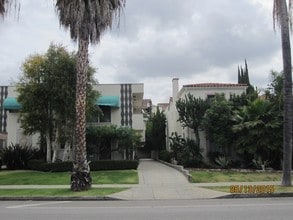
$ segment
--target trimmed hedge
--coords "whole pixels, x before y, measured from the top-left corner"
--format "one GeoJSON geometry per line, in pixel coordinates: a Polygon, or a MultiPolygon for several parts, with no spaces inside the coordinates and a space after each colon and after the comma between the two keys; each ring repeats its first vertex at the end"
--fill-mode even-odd
{"type": "Polygon", "coordinates": [[[133,169],[137,169],[138,165],[138,161],[136,160],[102,160],[98,161],[94,161],[90,163],[90,167],[92,171],[107,170],[118,170],[133,169]]]}
{"type": "Polygon", "coordinates": [[[47,163],[41,160],[32,160],[28,162],[28,168],[31,170],[33,170],[45,172],[64,172],[71,171],[72,169],[72,162],[61,162],[51,163],[47,163]]]}
{"type": "MultiPolygon", "coordinates": [[[[91,171],[110,170],[118,170],[133,169],[137,169],[138,165],[138,161],[134,160],[102,160],[98,161],[94,161],[90,163],[90,167],[91,171]]],[[[48,163],[38,160],[32,160],[28,162],[28,167],[30,170],[34,170],[46,172],[68,172],[72,171],[72,162],[66,162],[48,163]]]]}

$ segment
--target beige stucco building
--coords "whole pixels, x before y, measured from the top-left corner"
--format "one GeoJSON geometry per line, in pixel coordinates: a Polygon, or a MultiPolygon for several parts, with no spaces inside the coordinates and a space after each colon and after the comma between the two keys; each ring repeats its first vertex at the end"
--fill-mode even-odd
{"type": "MultiPolygon", "coordinates": [[[[133,84],[100,84],[94,85],[93,89],[99,91],[101,95],[97,101],[97,104],[103,112],[103,117],[98,117],[97,121],[90,123],[91,125],[102,126],[110,125],[125,126],[132,128],[141,134],[141,142],[145,142],[145,125],[142,112],[143,105],[144,85],[141,83],[137,83],[133,84]]],[[[21,106],[17,101],[17,96],[16,87],[12,86],[7,88],[7,92],[2,101],[2,106],[5,113],[5,129],[4,133],[6,138],[6,142],[8,145],[12,143],[14,144],[27,145],[34,147],[39,147],[39,134],[37,133],[33,135],[24,135],[21,125],[19,110],[20,110],[21,106]]],[[[124,155],[116,152],[113,152],[110,159],[124,159],[124,155]]],[[[63,154],[63,150],[59,148],[57,155],[57,159],[61,159],[63,154]]],[[[69,159],[73,158],[69,155],[69,159]]]]}
{"type": "MultiPolygon", "coordinates": [[[[206,99],[211,98],[217,94],[223,94],[228,99],[233,95],[240,95],[246,92],[247,86],[242,84],[222,83],[204,83],[183,85],[179,91],[179,78],[173,78],[172,83],[172,96],[170,99],[168,108],[164,111],[167,119],[167,124],[166,129],[167,137],[171,136],[175,131],[179,135],[184,138],[189,138],[194,139],[195,137],[193,130],[187,127],[183,128],[182,124],[177,121],[179,117],[178,112],[176,109],[176,101],[180,99],[184,99],[186,94],[192,94],[195,98],[199,98],[206,99]]],[[[207,139],[204,131],[200,131],[200,147],[203,152],[202,154],[206,160],[207,156],[210,149],[209,142],[207,139]]],[[[167,138],[167,150],[170,150],[170,146],[169,139],[167,138]]]]}

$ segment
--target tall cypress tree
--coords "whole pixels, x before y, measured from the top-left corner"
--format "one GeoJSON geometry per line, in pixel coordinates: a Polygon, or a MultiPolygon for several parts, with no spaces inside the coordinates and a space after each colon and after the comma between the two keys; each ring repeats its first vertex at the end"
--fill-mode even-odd
{"type": "Polygon", "coordinates": [[[246,92],[247,94],[250,98],[252,100],[257,96],[256,92],[252,85],[250,84],[249,73],[248,68],[247,61],[245,58],[245,64],[244,69],[241,65],[240,68],[238,65],[238,84],[244,84],[248,86],[246,92]]]}

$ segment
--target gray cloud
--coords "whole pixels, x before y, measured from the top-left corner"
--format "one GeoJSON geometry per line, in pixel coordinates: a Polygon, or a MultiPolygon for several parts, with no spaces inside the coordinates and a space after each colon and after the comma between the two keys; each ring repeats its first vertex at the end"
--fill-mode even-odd
{"type": "MultiPolygon", "coordinates": [[[[91,47],[90,53],[92,65],[97,68],[97,78],[102,83],[139,82],[145,82],[146,97],[153,98],[155,102],[168,101],[170,89],[166,89],[165,86],[170,86],[171,78],[175,76],[181,78],[182,82],[197,83],[191,81],[235,81],[237,76],[237,65],[243,64],[245,57],[248,61],[252,82],[262,86],[268,80],[269,70],[273,69],[280,70],[279,54],[280,43],[279,35],[274,33],[272,25],[271,11],[260,6],[261,1],[249,0],[208,0],[202,1],[186,0],[182,1],[174,0],[151,0],[145,1],[127,0],[126,7],[121,16],[119,29],[114,25],[111,31],[107,31],[102,38],[99,45],[91,47]],[[164,89],[160,88],[164,85],[164,89]]],[[[35,53],[44,53],[52,42],[61,43],[71,50],[76,49],[76,45],[70,40],[69,33],[60,29],[52,2],[40,1],[37,6],[34,0],[23,0],[19,22],[11,17],[0,23],[0,51],[0,64],[1,84],[7,83],[17,76],[21,64],[28,55],[35,53]]]]}
{"type": "Polygon", "coordinates": [[[122,25],[118,35],[113,38],[124,39],[124,44],[117,44],[116,47],[121,47],[117,53],[118,57],[112,54],[117,52],[114,49],[104,53],[101,59],[100,65],[110,65],[114,62],[119,72],[118,79],[133,81],[135,78],[140,79],[147,77],[158,77],[169,76],[173,73],[180,73],[180,76],[186,77],[206,71],[215,66],[222,67],[228,66],[234,63],[243,62],[244,58],[251,60],[263,60],[264,62],[271,57],[279,46],[279,42],[275,35],[271,23],[269,26],[265,18],[264,11],[247,1],[240,1],[226,0],[217,1],[209,0],[197,2],[190,0],[184,1],[184,3],[177,1],[168,1],[168,6],[165,1],[128,1],[125,13],[125,26],[122,25]],[[121,65],[127,68],[118,68],[121,65]]]}

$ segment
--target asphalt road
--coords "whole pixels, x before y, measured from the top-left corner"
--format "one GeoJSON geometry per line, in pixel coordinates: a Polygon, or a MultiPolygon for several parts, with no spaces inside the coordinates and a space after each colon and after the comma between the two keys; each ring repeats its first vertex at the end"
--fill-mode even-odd
{"type": "Polygon", "coordinates": [[[89,219],[110,220],[116,219],[123,220],[151,220],[155,219],[162,220],[171,220],[176,219],[181,220],[202,219],[206,220],[211,219],[243,219],[247,220],[276,219],[280,220],[293,218],[293,198],[265,198],[263,199],[218,199],[196,200],[167,200],[145,201],[95,201],[97,202],[76,201],[0,201],[0,219],[7,220],[32,220],[36,219],[47,220],[70,220],[91,220],[89,219]]]}

